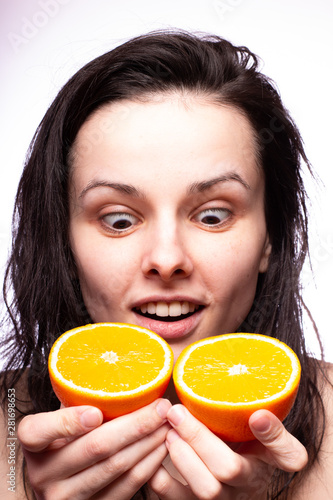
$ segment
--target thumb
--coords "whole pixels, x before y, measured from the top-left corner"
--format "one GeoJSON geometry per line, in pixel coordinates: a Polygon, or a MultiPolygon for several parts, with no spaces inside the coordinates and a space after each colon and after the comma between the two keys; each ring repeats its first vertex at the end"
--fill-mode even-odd
{"type": "Polygon", "coordinates": [[[24,448],[29,451],[38,452],[50,447],[50,445],[56,441],[67,441],[84,434],[101,425],[103,418],[102,412],[97,408],[89,406],[79,406],[77,407],[70,407],[50,412],[36,414],[26,416],[20,423],[18,429],[18,438],[24,448]]]}
{"type": "Polygon", "coordinates": [[[288,472],[293,472],[301,470],[307,464],[308,458],[307,452],[305,448],[293,435],[288,432],[280,420],[272,413],[266,410],[258,410],[249,418],[249,425],[256,439],[261,442],[264,447],[264,451],[262,459],[266,462],[288,472]]]}

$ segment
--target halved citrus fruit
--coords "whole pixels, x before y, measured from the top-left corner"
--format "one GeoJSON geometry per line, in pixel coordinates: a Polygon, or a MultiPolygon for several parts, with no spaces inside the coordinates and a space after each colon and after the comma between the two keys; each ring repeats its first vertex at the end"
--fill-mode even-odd
{"type": "Polygon", "coordinates": [[[97,323],[76,328],[65,333],[56,340],[50,352],[48,365],[51,382],[55,393],[64,406],[92,405],[101,409],[106,421],[133,411],[152,402],[163,395],[171,377],[173,364],[173,353],[167,342],[152,331],[133,325],[121,323],[97,323]]]}
{"type": "Polygon", "coordinates": [[[236,333],[212,337],[195,342],[184,349],[176,362],[173,373],[175,388],[180,400],[194,416],[224,440],[231,442],[239,442],[255,439],[248,425],[249,416],[257,410],[266,409],[272,412],[282,421],[288,414],[295,400],[300,380],[301,369],[298,357],[287,345],[274,338],[258,334],[236,333]]]}

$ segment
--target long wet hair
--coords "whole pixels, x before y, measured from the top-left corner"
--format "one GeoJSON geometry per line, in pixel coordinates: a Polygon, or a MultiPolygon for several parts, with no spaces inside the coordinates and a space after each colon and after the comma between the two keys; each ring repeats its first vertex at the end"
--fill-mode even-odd
{"type": "MultiPolygon", "coordinates": [[[[32,412],[50,411],[59,407],[50,385],[46,361],[52,343],[64,331],[90,321],[81,294],[68,236],[69,219],[68,190],[72,147],[80,127],[92,113],[106,104],[123,100],[146,100],[157,94],[188,92],[237,109],[246,116],[251,123],[256,141],[257,159],[265,177],[265,203],[266,221],[272,249],[267,272],[259,276],[255,300],[247,318],[239,318],[239,331],[255,332],[270,335],[284,341],[298,354],[302,367],[302,378],[297,400],[285,423],[287,429],[306,446],[309,456],[309,468],[316,461],[323,433],[313,431],[325,417],[316,377],[320,365],[306,353],[302,324],[303,306],[300,287],[300,274],[308,249],[306,195],[301,174],[302,164],[310,169],[298,129],[285,108],[273,83],[259,71],[259,59],[245,47],[237,47],[217,36],[164,31],[136,37],[90,62],[77,72],[60,91],[44,117],[31,143],[18,189],[13,220],[13,242],[4,285],[4,296],[8,311],[6,327],[10,331],[3,344],[8,360],[4,377],[4,398],[8,387],[15,385],[23,374],[28,372],[28,392],[32,412]]],[[[284,498],[294,475],[276,471],[267,498],[284,498]]],[[[97,141],[99,130],[90,142],[97,141]]]]}

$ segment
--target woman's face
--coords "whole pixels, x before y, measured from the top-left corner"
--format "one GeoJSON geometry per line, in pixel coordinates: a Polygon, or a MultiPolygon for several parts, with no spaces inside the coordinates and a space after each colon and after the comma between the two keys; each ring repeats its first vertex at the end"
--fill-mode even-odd
{"type": "Polygon", "coordinates": [[[70,239],[85,304],[94,322],[122,322],[136,324],[153,330],[170,343],[176,357],[190,343],[209,336],[235,331],[247,315],[253,302],[259,272],[265,272],[270,251],[264,213],[264,177],[256,162],[254,138],[249,122],[238,110],[193,97],[169,96],[143,103],[127,101],[111,104],[94,113],[81,128],[74,146],[73,167],[70,190],[70,239]]]}

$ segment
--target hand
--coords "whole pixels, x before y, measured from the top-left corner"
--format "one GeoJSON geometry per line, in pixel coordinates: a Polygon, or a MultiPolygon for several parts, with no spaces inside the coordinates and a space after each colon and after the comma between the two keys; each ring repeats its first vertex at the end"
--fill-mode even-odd
{"type": "Polygon", "coordinates": [[[272,474],[276,467],[291,472],[300,470],[307,464],[307,452],[301,443],[288,432],[278,418],[266,410],[259,410],[252,415],[249,421],[251,429],[257,440],[234,446],[234,450],[216,436],[194,417],[181,405],[175,405],[167,412],[166,416],[173,427],[167,434],[166,443],[173,464],[184,480],[185,485],[171,476],[162,465],[149,481],[150,488],[158,495],[161,500],[171,500],[218,499],[225,500],[266,498],[267,487],[272,474]]]}
{"type": "Polygon", "coordinates": [[[38,500],[58,500],[72,498],[79,500],[95,498],[106,499],[128,500],[141,488],[160,466],[167,454],[165,439],[170,426],[166,421],[165,414],[171,406],[169,401],[161,399],[132,413],[102,424],[102,413],[97,408],[86,406],[66,408],[51,412],[27,416],[21,422],[18,429],[18,436],[26,459],[29,479],[38,500]]]}

